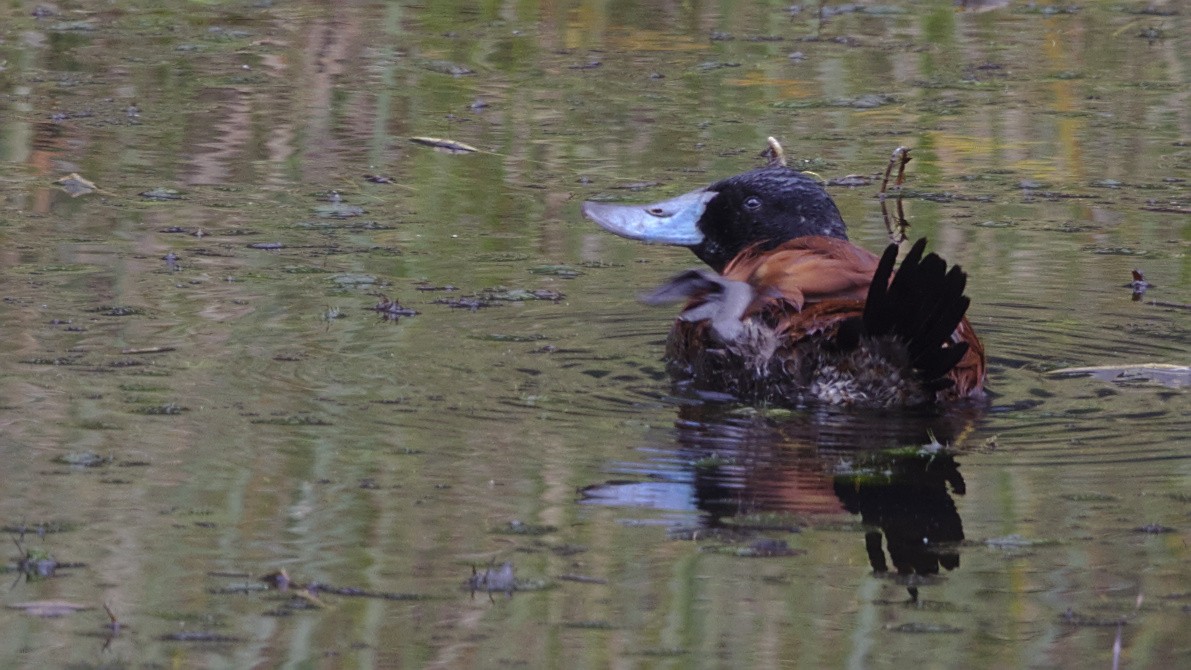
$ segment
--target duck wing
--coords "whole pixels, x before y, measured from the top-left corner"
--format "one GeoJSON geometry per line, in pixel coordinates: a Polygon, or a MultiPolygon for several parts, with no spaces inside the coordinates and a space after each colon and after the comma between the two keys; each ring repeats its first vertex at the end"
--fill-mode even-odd
{"type": "Polygon", "coordinates": [[[767,252],[755,246],[743,252],[724,269],[726,279],[748,282],[760,295],[782,300],[796,311],[802,311],[806,305],[836,299],[864,300],[878,264],[878,256],[845,240],[815,236],[797,238],[767,252]]]}

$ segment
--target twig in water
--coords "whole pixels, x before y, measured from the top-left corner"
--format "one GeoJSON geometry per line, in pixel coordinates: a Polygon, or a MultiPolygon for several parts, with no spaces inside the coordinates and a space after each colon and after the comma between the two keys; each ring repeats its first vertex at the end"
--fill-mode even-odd
{"type": "Polygon", "coordinates": [[[902,185],[904,184],[906,166],[911,159],[909,147],[899,146],[893,152],[884,174],[880,191],[878,197],[880,201],[883,218],[891,242],[899,244],[907,238],[906,232],[910,225],[904,214],[902,185]],[[896,210],[896,224],[891,218],[886,204],[887,192],[890,177],[895,163],[899,166],[894,185],[897,189],[896,210]]]}

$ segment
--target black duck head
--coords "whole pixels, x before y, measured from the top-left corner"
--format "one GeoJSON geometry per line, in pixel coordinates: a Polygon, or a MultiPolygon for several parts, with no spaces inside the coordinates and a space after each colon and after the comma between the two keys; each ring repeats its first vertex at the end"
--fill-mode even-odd
{"type": "Polygon", "coordinates": [[[655,243],[685,246],[719,273],[743,249],[758,246],[763,250],[776,247],[793,238],[815,235],[847,239],[846,227],[833,200],[816,180],[796,170],[780,165],[771,165],[727,178],[710,185],[664,201],[645,205],[629,205],[587,201],[582,206],[583,215],[611,232],[624,237],[655,243]]]}

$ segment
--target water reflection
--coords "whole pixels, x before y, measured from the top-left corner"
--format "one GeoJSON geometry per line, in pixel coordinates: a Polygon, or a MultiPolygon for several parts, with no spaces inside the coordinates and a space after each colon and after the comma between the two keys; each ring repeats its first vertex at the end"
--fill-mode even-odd
{"type": "Polygon", "coordinates": [[[766,414],[729,405],[697,402],[680,406],[670,444],[663,439],[641,446],[645,461],[613,464],[614,480],[584,488],[581,499],[588,504],[634,508],[662,515],[651,522],[669,524],[677,534],[694,538],[707,537],[748,544],[764,533],[797,531],[802,528],[838,525],[843,512],[860,516],[868,562],[875,574],[896,577],[916,601],[919,585],[931,582],[941,569],[952,570],[960,565],[959,544],[966,538],[953,495],[963,495],[968,489],[953,448],[963,443],[983,414],[978,407],[960,407],[941,414],[930,411],[892,413],[860,412],[823,408],[766,414]]]}
{"type": "Polygon", "coordinates": [[[932,450],[919,450],[914,453],[873,455],[863,474],[840,476],[835,480],[835,491],[847,511],[860,515],[866,528],[865,545],[871,567],[878,575],[890,572],[885,551],[897,575],[905,581],[912,599],[918,600],[917,583],[939,574],[940,568],[954,570],[961,563],[957,544],[964,539],[963,524],[951,495],[965,494],[966,484],[953,455],[932,450]]]}
{"type": "MultiPolygon", "coordinates": [[[[6,3],[0,10],[0,429],[0,522],[56,529],[7,552],[14,568],[34,549],[87,566],[10,588],[0,609],[1,667],[358,665],[364,667],[612,666],[843,667],[1070,665],[1104,662],[1116,631],[1060,618],[1068,609],[1134,612],[1139,591],[1147,606],[1125,629],[1123,658],[1161,667],[1187,666],[1188,386],[1133,376],[1047,374],[1057,369],[1187,363],[1187,302],[1187,186],[1191,164],[1186,14],[1157,18],[1144,3],[1092,0],[1074,8],[1015,2],[1000,10],[955,12],[953,1],[858,3],[829,16],[790,3],[530,2],[516,3],[155,3],[152,11],[87,11],[86,3],[6,3]],[[828,179],[872,173],[899,143],[915,147],[908,215],[918,234],[971,273],[976,326],[987,335],[999,405],[970,435],[966,419],[809,414],[750,416],[702,403],[674,408],[659,361],[668,317],[634,302],[634,294],[693,264],[685,250],[644,250],[580,224],[578,202],[605,193],[627,200],[657,199],[749,166],[767,134],[785,139],[803,165],[828,179]],[[415,602],[336,597],[330,608],[277,617],[271,597],[211,593],[231,574],[260,574],[286,567],[297,579],[433,597],[415,602]],[[878,533],[887,573],[951,566],[949,495],[963,516],[963,569],[928,591],[939,609],[882,606],[905,593],[897,580],[873,579],[863,533],[878,533]],[[565,582],[543,592],[470,599],[460,582],[495,556],[525,576],[593,575],[608,584],[565,582]],[[669,542],[660,526],[718,536],[731,546],[778,538],[808,555],[765,562],[699,552],[707,543],[669,542]],[[496,288],[566,296],[471,311],[433,303],[496,288]],[[105,602],[128,624],[105,657],[77,632],[102,629],[105,602]],[[907,461],[931,437],[958,447],[967,494],[939,456],[907,461]],[[336,189],[366,213],[351,219],[321,218],[317,196],[336,189]],[[9,607],[24,602],[73,602],[91,609],[49,620],[9,607]],[[485,153],[449,156],[409,143],[411,135],[462,140],[485,153]],[[375,317],[379,292],[421,313],[395,324],[375,317]],[[76,171],[101,191],[73,199],[52,182],[76,171]],[[515,521],[558,529],[539,538],[492,532],[515,521]],[[1132,267],[1153,283],[1142,302],[1128,299],[1132,267]],[[923,644],[919,622],[966,628],[923,644]],[[242,640],[218,645],[177,639],[180,629],[242,640]],[[906,549],[920,533],[937,553],[914,559],[906,549]],[[575,505],[575,489],[612,477],[585,500],[575,505]],[[138,196],[159,188],[182,192],[176,201],[138,196]],[[575,277],[534,272],[559,265],[579,270],[575,277]],[[70,465],[91,455],[112,458],[105,466],[70,465]],[[998,449],[968,450],[996,434],[998,449]],[[450,283],[459,293],[419,292],[450,283]],[[457,77],[444,61],[475,71],[457,77]]],[[[857,242],[877,250],[886,236],[870,188],[832,188],[857,242]]]]}

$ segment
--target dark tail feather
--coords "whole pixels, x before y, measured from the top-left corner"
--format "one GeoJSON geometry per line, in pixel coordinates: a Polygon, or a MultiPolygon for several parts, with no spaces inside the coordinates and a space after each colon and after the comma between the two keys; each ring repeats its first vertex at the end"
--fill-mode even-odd
{"type": "Polygon", "coordinates": [[[966,274],[956,265],[948,271],[945,261],[934,253],[923,255],[927,240],[923,238],[915,242],[890,282],[898,245],[889,245],[881,258],[871,283],[863,315],[863,331],[869,337],[894,337],[907,347],[910,360],[928,390],[939,390],[951,385],[944,377],[953,369],[968,350],[968,344],[952,342],[951,337],[966,313],[970,301],[963,293],[966,287],[966,274]]]}
{"type": "Polygon", "coordinates": [[[866,324],[874,324],[886,322],[890,316],[886,313],[888,305],[886,298],[893,269],[898,253],[898,247],[895,243],[887,247],[880,260],[871,282],[862,320],[866,324]]]}

